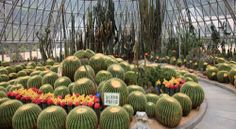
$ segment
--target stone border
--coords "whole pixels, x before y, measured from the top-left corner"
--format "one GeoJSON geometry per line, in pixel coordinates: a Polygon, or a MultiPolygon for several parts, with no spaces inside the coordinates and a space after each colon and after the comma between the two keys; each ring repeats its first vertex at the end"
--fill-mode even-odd
{"type": "Polygon", "coordinates": [[[176,129],[192,129],[198,124],[199,124],[205,115],[206,111],[208,107],[208,104],[206,98],[202,104],[201,104],[200,108],[199,112],[200,111],[198,115],[192,119],[188,121],[184,124],[175,128],[176,129]]]}
{"type": "Polygon", "coordinates": [[[212,86],[216,86],[226,90],[232,93],[236,94],[236,90],[232,85],[224,83],[221,83],[207,79],[200,77],[198,78],[200,82],[201,81],[214,85],[212,86]]]}

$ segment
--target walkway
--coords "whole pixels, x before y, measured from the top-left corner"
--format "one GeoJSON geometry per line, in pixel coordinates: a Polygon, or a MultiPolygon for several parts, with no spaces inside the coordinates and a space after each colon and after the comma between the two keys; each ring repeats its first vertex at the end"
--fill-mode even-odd
{"type": "Polygon", "coordinates": [[[214,86],[204,82],[200,82],[200,83],[204,89],[206,97],[208,104],[208,108],[205,115],[202,120],[194,129],[236,129],[236,95],[228,91],[216,86],[214,86]]]}

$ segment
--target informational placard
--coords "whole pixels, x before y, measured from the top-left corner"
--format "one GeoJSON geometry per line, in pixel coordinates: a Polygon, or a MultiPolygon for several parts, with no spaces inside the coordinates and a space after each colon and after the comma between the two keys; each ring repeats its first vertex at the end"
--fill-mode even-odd
{"type": "Polygon", "coordinates": [[[118,106],[120,102],[119,103],[120,98],[119,100],[120,97],[120,94],[118,93],[109,93],[105,92],[104,95],[104,105],[109,106],[118,106]]]}

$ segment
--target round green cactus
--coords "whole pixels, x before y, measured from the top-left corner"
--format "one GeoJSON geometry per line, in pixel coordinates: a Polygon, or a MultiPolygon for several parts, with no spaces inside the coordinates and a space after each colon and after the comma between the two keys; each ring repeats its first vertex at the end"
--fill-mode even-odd
{"type": "Polygon", "coordinates": [[[74,56],[75,56],[80,59],[83,58],[85,58],[84,54],[85,56],[85,50],[80,50],[76,52],[75,51],[74,56]]]}
{"type": "Polygon", "coordinates": [[[175,65],[176,63],[176,58],[175,57],[171,57],[170,60],[170,64],[175,65]]]}
{"type": "Polygon", "coordinates": [[[116,60],[120,63],[125,61],[121,58],[116,58],[116,60]]]}
{"type": "Polygon", "coordinates": [[[228,72],[232,69],[230,64],[225,63],[221,63],[216,65],[219,71],[227,71],[228,72]]]}
{"type": "Polygon", "coordinates": [[[217,74],[217,80],[222,83],[228,83],[229,81],[229,76],[227,71],[219,71],[217,74]]]}
{"type": "Polygon", "coordinates": [[[59,77],[55,82],[54,84],[54,88],[56,88],[60,86],[64,86],[68,87],[69,84],[72,83],[72,82],[69,77],[63,76],[64,77],[59,77]]]}
{"type": "Polygon", "coordinates": [[[90,79],[86,78],[82,78],[76,81],[74,86],[73,87],[72,92],[76,94],[87,95],[92,95],[96,93],[96,87],[94,83],[90,79]]]}
{"type": "Polygon", "coordinates": [[[110,65],[107,70],[108,71],[113,75],[113,77],[119,78],[123,80],[124,78],[125,71],[124,70],[121,66],[117,64],[112,64],[114,65],[110,65]]]}
{"type": "Polygon", "coordinates": [[[97,129],[98,121],[98,120],[96,113],[93,111],[94,110],[90,108],[85,106],[81,106],[77,107],[70,111],[70,112],[67,117],[66,122],[66,128],[69,129],[97,129]]]}
{"type": "Polygon", "coordinates": [[[194,109],[200,106],[204,100],[204,92],[202,88],[198,83],[192,82],[186,82],[182,87],[180,91],[183,93],[184,93],[189,96],[192,102],[192,108],[194,109]]]}
{"type": "Polygon", "coordinates": [[[50,67],[50,71],[57,73],[58,71],[58,69],[60,65],[54,65],[50,67]]]}
{"type": "Polygon", "coordinates": [[[47,66],[43,67],[44,66],[37,66],[36,65],[35,70],[40,71],[45,71],[47,66]]]}
{"type": "Polygon", "coordinates": [[[2,98],[0,98],[0,105],[5,102],[11,99],[8,98],[6,97],[2,98]]]}
{"type": "Polygon", "coordinates": [[[19,71],[17,74],[17,77],[22,77],[27,76],[27,72],[22,70],[23,71],[19,71]]]}
{"type": "Polygon", "coordinates": [[[221,63],[225,63],[227,61],[223,58],[221,58],[217,57],[217,60],[216,60],[218,64],[221,63]]]}
{"type": "Polygon", "coordinates": [[[125,61],[120,62],[119,64],[124,70],[126,72],[131,70],[129,63],[125,61]]]}
{"type": "Polygon", "coordinates": [[[24,105],[17,109],[12,119],[12,124],[14,129],[33,129],[37,128],[37,120],[38,116],[42,110],[41,109],[38,105],[34,104],[30,103],[32,104],[28,104],[24,105]]]}
{"type": "Polygon", "coordinates": [[[46,61],[46,65],[48,65],[53,66],[55,62],[53,59],[47,59],[46,61]]]}
{"type": "Polygon", "coordinates": [[[99,54],[95,54],[97,55],[92,56],[89,61],[90,66],[94,69],[95,73],[96,73],[101,70],[105,70],[103,69],[102,68],[104,60],[104,55],[99,54]]]}
{"type": "Polygon", "coordinates": [[[7,95],[6,92],[2,91],[0,91],[0,98],[4,98],[8,96],[7,95]]]}
{"type": "Polygon", "coordinates": [[[148,117],[152,118],[155,117],[155,113],[156,105],[152,102],[147,102],[145,106],[145,112],[147,113],[148,117]]]}
{"type": "Polygon", "coordinates": [[[123,107],[127,112],[129,115],[130,121],[131,121],[134,114],[134,110],[132,106],[129,104],[125,104],[123,107]]]}
{"type": "Polygon", "coordinates": [[[122,107],[116,106],[109,106],[111,107],[107,107],[101,114],[100,121],[100,129],[129,129],[130,123],[129,115],[128,114],[122,107]]]}
{"type": "Polygon", "coordinates": [[[131,93],[130,93],[128,97],[128,103],[133,107],[135,112],[140,111],[145,111],[145,105],[147,102],[146,96],[141,92],[139,91],[135,91],[131,93]]]}
{"type": "Polygon", "coordinates": [[[31,88],[33,87],[37,88],[41,88],[40,87],[42,84],[42,77],[40,75],[36,75],[31,77],[30,77],[28,81],[27,82],[27,88],[31,88]]]}
{"type": "Polygon", "coordinates": [[[34,71],[29,75],[31,76],[40,75],[42,77],[40,74],[42,71],[36,70],[34,71]]]}
{"type": "Polygon", "coordinates": [[[43,77],[48,73],[52,72],[48,70],[45,71],[41,71],[41,73],[39,75],[43,77]]]}
{"type": "Polygon", "coordinates": [[[43,76],[42,80],[42,84],[49,84],[53,86],[55,82],[59,77],[58,77],[57,73],[53,72],[51,72],[47,73],[47,74],[43,76]]]}
{"type": "Polygon", "coordinates": [[[145,93],[145,89],[144,91],[143,87],[136,85],[130,85],[127,87],[128,91],[129,94],[133,92],[134,91],[139,91],[143,93],[145,93]]]}
{"type": "Polygon", "coordinates": [[[103,81],[99,83],[97,90],[97,92],[102,93],[104,85],[106,81],[103,81]]]}
{"type": "Polygon", "coordinates": [[[156,104],[156,103],[159,99],[160,98],[157,94],[150,93],[146,94],[146,96],[147,102],[151,102],[155,104],[156,104]]]}
{"type": "Polygon", "coordinates": [[[190,81],[194,81],[192,78],[188,77],[184,77],[184,79],[186,82],[190,81]]]}
{"type": "Polygon", "coordinates": [[[65,125],[67,114],[63,108],[58,106],[51,106],[47,108],[42,111],[39,115],[37,121],[37,129],[64,129],[66,128],[65,125]]]}
{"type": "Polygon", "coordinates": [[[22,84],[17,84],[15,85],[11,85],[13,86],[9,87],[9,91],[19,90],[20,89],[24,88],[22,84]]]}
{"type": "Polygon", "coordinates": [[[15,73],[10,73],[9,75],[9,79],[16,79],[17,78],[17,74],[15,73]]]}
{"type": "Polygon", "coordinates": [[[191,79],[195,82],[198,82],[198,80],[197,76],[191,73],[188,73],[184,74],[185,79],[186,78],[188,77],[193,78],[191,79]]]}
{"type": "Polygon", "coordinates": [[[95,52],[89,49],[86,49],[85,52],[84,57],[86,58],[90,58],[95,55],[95,52]]]}
{"type": "Polygon", "coordinates": [[[155,115],[157,120],[165,126],[170,127],[168,128],[173,128],[177,126],[180,122],[182,115],[182,109],[180,103],[175,99],[171,97],[163,97],[159,100],[157,101],[155,109],[155,115]]]}
{"type": "Polygon", "coordinates": [[[137,73],[133,71],[127,71],[124,76],[124,80],[127,85],[133,85],[137,84],[138,77],[138,73],[137,73]]]}
{"type": "Polygon", "coordinates": [[[55,97],[59,96],[63,96],[63,97],[69,94],[70,94],[69,88],[64,86],[61,86],[57,87],[54,91],[54,95],[55,97]]]}
{"type": "Polygon", "coordinates": [[[173,98],[174,98],[179,101],[180,105],[181,105],[182,109],[183,116],[187,116],[191,111],[192,107],[192,102],[190,98],[185,94],[181,93],[178,93],[174,94],[173,98]]]}
{"type": "Polygon", "coordinates": [[[5,68],[1,68],[0,70],[0,74],[8,74],[8,72],[5,68]]]}
{"type": "Polygon", "coordinates": [[[217,75],[218,69],[216,67],[212,66],[208,66],[206,70],[207,77],[212,80],[216,80],[217,79],[217,75]]]}
{"type": "Polygon", "coordinates": [[[74,82],[74,75],[76,70],[81,66],[81,62],[80,61],[77,57],[73,56],[70,56],[68,57],[63,61],[61,65],[62,65],[62,76],[66,76],[70,78],[72,82],[73,80],[74,82]]]}
{"type": "Polygon", "coordinates": [[[118,62],[113,58],[109,56],[104,56],[104,60],[102,65],[102,69],[105,69],[103,70],[107,69],[110,65],[115,64],[118,62]]]}
{"type": "Polygon", "coordinates": [[[2,91],[6,93],[7,92],[6,88],[5,88],[1,86],[0,87],[0,91],[2,91]]]}
{"type": "Polygon", "coordinates": [[[127,85],[120,79],[116,78],[112,78],[108,80],[102,85],[104,85],[102,89],[101,97],[104,102],[104,93],[106,92],[115,93],[119,93],[120,95],[120,104],[121,106],[127,103],[128,94],[127,85]]]}
{"type": "Polygon", "coordinates": [[[73,92],[73,88],[75,84],[75,82],[73,82],[69,84],[68,87],[70,91],[71,94],[73,92]]]}
{"type": "Polygon", "coordinates": [[[20,84],[25,88],[27,88],[27,83],[30,78],[30,76],[23,76],[25,77],[21,77],[17,78],[17,82],[15,83],[20,84]]]}
{"type": "Polygon", "coordinates": [[[9,81],[9,77],[5,74],[0,74],[0,82],[5,82],[9,81]]]}
{"type": "Polygon", "coordinates": [[[38,89],[41,90],[44,94],[49,93],[53,93],[54,92],[53,87],[49,84],[45,84],[43,85],[38,89]]]}
{"type": "Polygon", "coordinates": [[[100,84],[100,82],[108,80],[112,78],[113,77],[111,73],[107,71],[103,70],[99,71],[96,75],[96,83],[99,84],[100,84]]]}
{"type": "Polygon", "coordinates": [[[234,80],[236,80],[236,68],[232,69],[229,73],[229,79],[231,84],[234,84],[234,80]]]}
{"type": "Polygon", "coordinates": [[[13,66],[8,66],[4,68],[8,71],[8,74],[13,73],[17,72],[16,71],[15,67],[13,66]]]}
{"type": "Polygon", "coordinates": [[[85,77],[90,79],[93,80],[95,79],[95,73],[92,67],[88,65],[82,65],[84,66],[80,66],[76,71],[74,75],[74,80],[76,81],[82,78],[86,78],[85,77]]]}
{"type": "Polygon", "coordinates": [[[8,82],[0,82],[0,86],[5,88],[10,84],[8,82]]]}
{"type": "Polygon", "coordinates": [[[19,107],[23,105],[20,101],[16,100],[8,100],[6,101],[0,105],[0,128],[3,129],[12,129],[12,118],[14,114],[19,107]]]}

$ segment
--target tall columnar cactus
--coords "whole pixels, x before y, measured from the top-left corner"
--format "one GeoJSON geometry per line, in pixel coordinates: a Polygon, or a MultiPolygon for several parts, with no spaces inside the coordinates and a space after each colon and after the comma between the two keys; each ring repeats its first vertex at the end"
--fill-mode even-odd
{"type": "Polygon", "coordinates": [[[44,94],[49,93],[53,93],[54,92],[53,87],[49,84],[45,84],[43,85],[38,89],[41,90],[44,94]]]}
{"type": "Polygon", "coordinates": [[[71,79],[65,76],[62,77],[60,77],[55,81],[54,86],[54,88],[56,88],[60,86],[64,86],[68,87],[68,85],[73,81],[69,80],[71,79]]]}
{"type": "Polygon", "coordinates": [[[17,78],[17,82],[15,83],[20,84],[25,88],[27,88],[27,83],[30,78],[30,76],[24,76],[26,77],[21,77],[17,78]]]}
{"type": "Polygon", "coordinates": [[[77,57],[73,56],[70,56],[68,57],[63,61],[61,65],[62,65],[62,76],[66,76],[70,78],[72,82],[73,80],[74,82],[74,75],[76,70],[81,66],[81,62],[80,61],[77,57]]]}
{"type": "Polygon", "coordinates": [[[100,82],[108,80],[112,78],[113,77],[111,73],[107,71],[103,70],[99,71],[96,75],[96,79],[95,79],[97,84],[101,83],[100,82]]]}
{"type": "Polygon", "coordinates": [[[186,82],[182,87],[180,91],[183,93],[184,93],[189,96],[192,102],[192,108],[194,109],[198,107],[203,103],[204,99],[204,92],[202,88],[198,83],[192,82],[186,82]]]}
{"type": "Polygon", "coordinates": [[[176,127],[180,122],[182,115],[182,109],[180,103],[175,99],[171,97],[168,96],[166,97],[159,98],[161,99],[157,101],[156,106],[155,115],[157,120],[165,126],[169,127],[170,128],[176,127]]]}
{"type": "Polygon", "coordinates": [[[3,129],[12,129],[12,118],[14,114],[19,107],[23,105],[20,101],[16,100],[9,100],[5,102],[0,105],[0,128],[3,129]]]}
{"type": "Polygon", "coordinates": [[[49,84],[53,86],[55,82],[59,77],[58,77],[57,73],[53,72],[48,72],[50,73],[45,74],[42,79],[42,83],[45,84],[49,84]]]}
{"type": "Polygon", "coordinates": [[[37,128],[37,120],[38,116],[42,110],[41,109],[38,105],[34,104],[28,104],[24,105],[17,109],[12,119],[12,124],[14,129],[33,129],[37,128]]]}
{"type": "Polygon", "coordinates": [[[148,117],[153,118],[151,117],[155,117],[155,113],[156,105],[152,102],[147,102],[145,106],[145,112],[147,113],[148,117]]]}
{"type": "Polygon", "coordinates": [[[37,129],[65,129],[65,124],[67,115],[66,111],[62,108],[58,106],[51,106],[47,108],[42,111],[39,115],[37,121],[37,129]]]}
{"type": "Polygon", "coordinates": [[[84,66],[80,66],[76,71],[74,75],[74,80],[76,81],[82,78],[86,78],[85,77],[90,79],[93,80],[95,79],[95,73],[92,67],[88,65],[82,65],[84,66]]]}
{"type": "Polygon", "coordinates": [[[77,107],[70,111],[70,112],[67,117],[66,122],[66,128],[69,129],[97,129],[98,121],[97,115],[96,114],[91,108],[84,106],[81,106],[77,107]]]}
{"type": "Polygon", "coordinates": [[[186,94],[182,93],[177,93],[172,97],[179,101],[180,105],[181,105],[182,109],[183,116],[187,116],[191,111],[192,107],[192,102],[190,98],[186,94]]]}
{"type": "Polygon", "coordinates": [[[192,78],[194,82],[198,82],[198,80],[197,76],[191,73],[187,73],[183,76],[185,77],[189,77],[192,78]]]}
{"type": "Polygon", "coordinates": [[[236,80],[236,68],[233,68],[229,73],[229,79],[231,84],[234,84],[234,80],[236,80]]]}
{"type": "Polygon", "coordinates": [[[146,96],[147,102],[151,102],[155,104],[156,104],[156,103],[159,99],[160,97],[158,95],[151,93],[150,93],[146,94],[146,96]]]}
{"type": "Polygon", "coordinates": [[[73,87],[72,92],[76,94],[78,93],[79,94],[84,95],[82,94],[87,95],[92,95],[96,93],[96,88],[94,82],[87,78],[82,78],[76,81],[74,86],[73,87]]]}
{"type": "Polygon", "coordinates": [[[219,71],[217,74],[217,80],[222,83],[228,83],[229,81],[229,76],[227,71],[219,71]]]}
{"type": "Polygon", "coordinates": [[[42,84],[42,77],[40,75],[36,75],[31,77],[30,77],[28,81],[27,82],[27,88],[31,88],[33,87],[37,88],[41,88],[40,87],[42,84]]]}
{"type": "Polygon", "coordinates": [[[100,129],[129,129],[130,122],[129,115],[122,107],[118,106],[109,106],[111,107],[107,107],[101,114],[100,121],[100,129]]]}
{"type": "Polygon", "coordinates": [[[143,93],[145,93],[145,89],[144,91],[143,87],[136,85],[130,85],[127,87],[128,91],[129,94],[133,92],[134,91],[139,91],[143,93]]]}
{"type": "Polygon", "coordinates": [[[127,71],[124,76],[124,80],[127,85],[133,85],[137,84],[138,75],[139,74],[133,71],[127,71]]]}
{"type": "Polygon", "coordinates": [[[69,94],[70,94],[69,88],[64,86],[61,86],[57,87],[54,91],[54,95],[55,97],[59,96],[63,96],[63,97],[69,94]]]}
{"type": "Polygon", "coordinates": [[[112,78],[108,80],[104,83],[104,85],[102,89],[102,97],[101,95],[103,102],[104,100],[104,94],[105,92],[118,93],[120,94],[120,104],[121,106],[127,103],[128,94],[127,85],[121,80],[117,78],[112,78]]]}
{"type": "Polygon", "coordinates": [[[127,112],[129,114],[130,120],[131,121],[134,114],[134,110],[132,106],[129,104],[125,104],[123,107],[127,112]]]}
{"type": "Polygon", "coordinates": [[[121,66],[117,64],[112,64],[114,65],[110,65],[107,70],[108,71],[113,75],[113,77],[119,78],[123,80],[124,78],[125,71],[124,70],[121,66]]]}
{"type": "Polygon", "coordinates": [[[146,96],[141,92],[139,91],[135,91],[131,93],[130,93],[128,97],[128,103],[133,107],[135,112],[140,111],[145,111],[145,106],[147,102],[146,96]]]}

